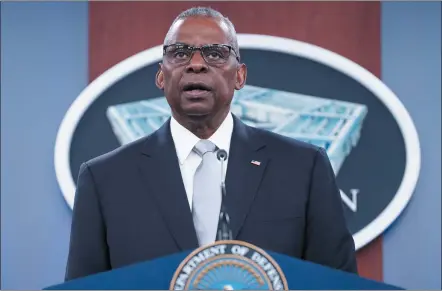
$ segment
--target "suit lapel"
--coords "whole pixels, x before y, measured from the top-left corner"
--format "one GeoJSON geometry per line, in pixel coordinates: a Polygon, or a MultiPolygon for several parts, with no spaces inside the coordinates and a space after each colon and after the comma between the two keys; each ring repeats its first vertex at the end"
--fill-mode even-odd
{"type": "Polygon", "coordinates": [[[231,142],[226,179],[226,206],[231,219],[231,227],[234,240],[239,233],[247,216],[253,201],[258,190],[269,158],[265,150],[265,145],[263,141],[256,136],[254,131],[249,128],[235,117],[234,120],[234,129],[231,142]],[[254,161],[257,163],[252,163],[254,161]]]}
{"type": "Polygon", "coordinates": [[[143,149],[139,165],[142,175],[143,182],[147,186],[146,191],[146,195],[152,195],[158,205],[159,210],[160,210],[170,232],[174,238],[177,244],[182,250],[192,249],[198,247],[198,243],[191,213],[186,194],[172,137],[170,131],[170,118],[164,125],[147,139],[143,149]]]}

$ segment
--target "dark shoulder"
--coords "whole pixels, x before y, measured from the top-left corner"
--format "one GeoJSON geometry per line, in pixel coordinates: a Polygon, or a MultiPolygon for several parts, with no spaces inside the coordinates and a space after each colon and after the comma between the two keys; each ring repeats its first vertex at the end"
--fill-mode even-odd
{"type": "Polygon", "coordinates": [[[293,154],[303,156],[315,156],[324,149],[315,145],[293,138],[289,137],[270,131],[262,129],[252,127],[248,127],[249,131],[256,137],[264,141],[267,147],[274,152],[289,155],[293,154]]]}
{"type": "Polygon", "coordinates": [[[120,167],[125,164],[132,162],[139,157],[142,151],[144,145],[149,137],[150,136],[146,136],[129,143],[121,146],[113,150],[93,158],[85,162],[91,169],[111,169],[116,167],[120,167]]]}

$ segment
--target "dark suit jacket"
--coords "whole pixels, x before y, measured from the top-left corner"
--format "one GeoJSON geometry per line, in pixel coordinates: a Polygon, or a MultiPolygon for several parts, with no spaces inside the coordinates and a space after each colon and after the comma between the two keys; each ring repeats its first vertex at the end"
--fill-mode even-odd
{"type": "MultiPolygon", "coordinates": [[[[161,128],[152,134],[85,163],[80,168],[74,207],[69,254],[65,279],[67,280],[92,274],[198,247],[197,240],[168,121],[161,128]]],[[[259,247],[346,271],[356,272],[355,252],[353,239],[346,226],[340,195],[331,166],[324,150],[315,146],[245,125],[235,116],[226,179],[227,206],[229,211],[234,239],[249,242],[259,247]],[[261,161],[260,166],[252,165],[252,160],[261,161]]]]}

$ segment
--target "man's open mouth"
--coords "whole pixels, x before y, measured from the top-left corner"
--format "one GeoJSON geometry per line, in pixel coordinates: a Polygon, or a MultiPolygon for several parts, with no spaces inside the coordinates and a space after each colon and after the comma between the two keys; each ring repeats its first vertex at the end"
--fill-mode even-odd
{"type": "Polygon", "coordinates": [[[183,88],[183,91],[187,92],[194,91],[211,91],[212,89],[208,86],[202,83],[188,83],[190,84],[186,84],[183,88]]]}

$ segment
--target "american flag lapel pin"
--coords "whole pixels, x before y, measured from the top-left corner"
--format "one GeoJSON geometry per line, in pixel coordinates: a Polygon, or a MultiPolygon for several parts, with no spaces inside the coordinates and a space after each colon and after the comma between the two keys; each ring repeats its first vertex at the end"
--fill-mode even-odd
{"type": "Polygon", "coordinates": [[[262,163],[259,161],[253,160],[252,159],[251,164],[258,166],[262,163]]]}

